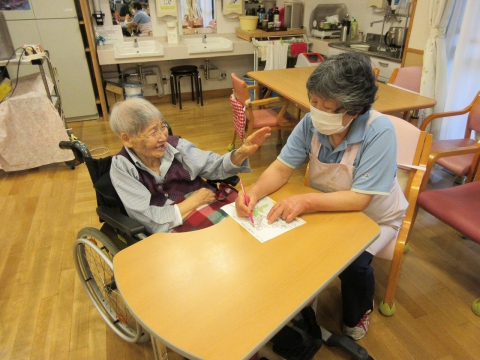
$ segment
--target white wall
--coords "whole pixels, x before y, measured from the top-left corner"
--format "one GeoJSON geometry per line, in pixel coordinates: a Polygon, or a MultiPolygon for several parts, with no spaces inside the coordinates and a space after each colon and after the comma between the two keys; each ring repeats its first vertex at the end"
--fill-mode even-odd
{"type": "MultiPolygon", "coordinates": [[[[383,20],[384,13],[382,9],[373,8],[369,8],[367,4],[367,0],[311,0],[319,3],[345,3],[350,17],[355,17],[358,22],[358,30],[367,33],[381,33],[382,27],[382,23],[377,23],[370,27],[370,22],[375,21],[383,20]]],[[[230,73],[233,72],[240,76],[244,75],[248,71],[253,70],[253,55],[249,56],[239,56],[215,58],[210,58],[210,62],[220,69],[226,71],[228,76],[226,80],[205,80],[202,76],[203,90],[209,90],[229,88],[231,86],[230,73]]],[[[230,19],[222,14],[221,0],[215,0],[215,8],[217,23],[218,33],[235,33],[235,29],[239,27],[239,19],[230,19]]],[[[156,18],[155,0],[149,1],[153,32],[154,36],[166,37],[166,26],[164,18],[156,18]]],[[[162,70],[163,75],[169,75],[169,69],[174,66],[182,64],[188,64],[199,66],[204,64],[204,59],[187,59],[179,61],[164,61],[151,64],[160,66],[162,70]]],[[[106,24],[110,24],[107,19],[110,16],[108,0],[100,0],[102,9],[106,14],[106,24]]],[[[404,18],[401,23],[391,20],[385,26],[384,34],[390,26],[404,26],[404,18]]],[[[109,67],[103,66],[102,71],[115,71],[115,67],[109,67]]],[[[283,6],[284,0],[280,0],[276,3],[279,7],[283,6]]],[[[165,88],[167,95],[170,91],[169,83],[165,88]]],[[[420,2],[429,2],[429,0],[417,0],[420,2]]],[[[133,66],[122,66],[122,69],[133,66]]]]}

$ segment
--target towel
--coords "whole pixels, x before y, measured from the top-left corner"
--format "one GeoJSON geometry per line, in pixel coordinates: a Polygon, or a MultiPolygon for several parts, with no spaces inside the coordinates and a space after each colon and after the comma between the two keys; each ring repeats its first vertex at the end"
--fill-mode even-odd
{"type": "Polygon", "coordinates": [[[308,52],[307,51],[307,44],[304,42],[295,42],[290,44],[290,51],[291,57],[297,57],[299,54],[308,52]]]}
{"type": "Polygon", "coordinates": [[[266,61],[267,57],[267,44],[260,44],[258,47],[258,57],[260,60],[261,61],[266,61]]]}
{"type": "Polygon", "coordinates": [[[282,69],[286,68],[287,62],[289,45],[288,43],[284,43],[280,41],[276,41],[267,45],[267,57],[266,61],[265,70],[282,69]]]}

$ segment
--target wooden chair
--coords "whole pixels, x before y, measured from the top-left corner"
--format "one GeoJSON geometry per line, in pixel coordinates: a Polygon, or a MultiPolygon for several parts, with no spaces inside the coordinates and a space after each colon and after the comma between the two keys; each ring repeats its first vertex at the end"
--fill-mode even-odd
{"type": "MultiPolygon", "coordinates": [[[[379,307],[380,312],[387,316],[391,316],[395,311],[395,305],[393,301],[398,277],[400,270],[403,254],[407,248],[408,237],[412,227],[411,225],[416,213],[416,206],[418,191],[425,173],[425,169],[432,141],[432,135],[420,130],[416,127],[403,119],[391,115],[387,115],[392,122],[395,128],[397,143],[397,162],[398,166],[397,177],[401,187],[409,204],[406,214],[398,233],[397,238],[392,240],[377,256],[392,260],[387,287],[385,298],[381,303],[379,307]]],[[[309,187],[309,182],[308,178],[309,168],[307,167],[305,181],[305,185],[309,187]]]]}
{"type": "Polygon", "coordinates": [[[287,109],[289,102],[281,97],[273,97],[251,100],[249,90],[256,90],[257,97],[260,92],[260,87],[257,85],[247,85],[246,82],[239,78],[233,73],[231,75],[233,86],[233,94],[234,100],[238,101],[245,109],[245,119],[243,133],[240,129],[234,130],[232,142],[228,147],[230,151],[234,149],[238,130],[241,137],[247,137],[256,129],[268,126],[274,130],[278,130],[277,146],[282,144],[281,135],[281,129],[292,129],[297,125],[299,120],[288,112],[287,109]],[[272,107],[264,108],[267,106],[278,104],[283,105],[280,107],[272,107]]]}
{"type": "MultiPolygon", "coordinates": [[[[461,233],[464,237],[468,238],[480,245],[480,229],[479,225],[480,213],[480,176],[478,173],[473,182],[448,188],[431,190],[425,190],[430,172],[434,165],[438,160],[448,157],[470,154],[476,159],[474,167],[478,167],[480,155],[480,143],[465,147],[438,151],[431,154],[428,160],[425,176],[418,197],[417,205],[443,222],[461,233]]],[[[472,310],[476,315],[480,316],[480,297],[472,302],[472,310]]]]}
{"type": "MultiPolygon", "coordinates": [[[[396,68],[394,69],[390,78],[388,84],[396,86],[416,93],[420,93],[420,89],[422,72],[422,66],[408,66],[410,67],[396,68]]],[[[409,122],[412,114],[412,111],[404,111],[403,118],[409,122]]]]}
{"type": "MultiPolygon", "coordinates": [[[[425,130],[430,123],[435,119],[452,117],[468,113],[467,122],[463,139],[437,140],[433,140],[432,152],[455,148],[470,146],[475,144],[478,141],[470,138],[473,130],[478,135],[480,132],[480,90],[475,96],[471,104],[462,110],[445,112],[433,114],[427,117],[421,124],[420,129],[425,130]]],[[[457,156],[440,157],[437,163],[441,166],[453,173],[460,178],[464,177],[466,182],[472,181],[475,173],[472,164],[476,164],[473,153],[457,156]]]]}
{"type": "Polygon", "coordinates": [[[397,162],[398,166],[397,175],[398,180],[406,198],[409,204],[407,209],[396,239],[386,246],[377,256],[392,260],[384,300],[380,303],[379,308],[380,312],[386,316],[391,316],[395,311],[394,297],[404,251],[408,251],[408,241],[417,209],[417,201],[418,193],[426,172],[425,167],[427,163],[430,152],[433,136],[419,129],[405,120],[391,115],[387,115],[394,125],[397,139],[397,162]]]}

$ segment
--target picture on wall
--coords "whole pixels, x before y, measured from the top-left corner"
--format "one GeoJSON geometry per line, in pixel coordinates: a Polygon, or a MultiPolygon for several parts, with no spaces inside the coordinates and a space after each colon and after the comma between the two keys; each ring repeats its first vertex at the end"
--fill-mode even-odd
{"type": "Polygon", "coordinates": [[[0,10],[31,10],[30,5],[28,0],[0,0],[0,10]]]}

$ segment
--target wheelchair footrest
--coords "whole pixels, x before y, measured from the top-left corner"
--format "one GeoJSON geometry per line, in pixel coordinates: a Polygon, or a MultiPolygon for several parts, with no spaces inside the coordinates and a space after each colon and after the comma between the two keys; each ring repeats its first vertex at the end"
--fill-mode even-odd
{"type": "Polygon", "coordinates": [[[285,326],[279,333],[272,338],[273,347],[272,348],[274,352],[287,360],[309,360],[313,358],[322,345],[322,340],[311,336],[307,333],[300,329],[295,327],[285,326]]]}

